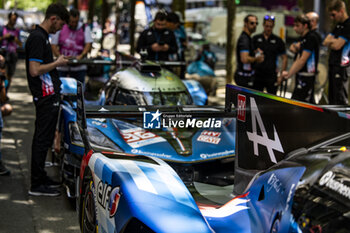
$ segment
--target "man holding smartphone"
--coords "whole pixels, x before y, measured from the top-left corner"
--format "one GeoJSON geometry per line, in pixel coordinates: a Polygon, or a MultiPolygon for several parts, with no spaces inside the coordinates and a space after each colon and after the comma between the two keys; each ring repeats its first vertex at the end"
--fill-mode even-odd
{"type": "Polygon", "coordinates": [[[178,50],[176,40],[174,33],[170,30],[166,28],[166,22],[167,14],[163,12],[157,12],[157,13],[153,22],[153,26],[143,31],[139,37],[136,50],[140,54],[146,51],[147,52],[146,59],[156,61],[169,61],[169,54],[176,54],[178,50]]]}

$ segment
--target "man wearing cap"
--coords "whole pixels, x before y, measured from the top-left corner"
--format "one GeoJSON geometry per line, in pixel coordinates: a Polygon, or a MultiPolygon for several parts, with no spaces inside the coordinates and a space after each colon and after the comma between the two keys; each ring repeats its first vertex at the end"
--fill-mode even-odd
{"type": "Polygon", "coordinates": [[[263,22],[263,32],[253,37],[254,50],[260,49],[264,54],[264,61],[255,65],[255,78],[253,88],[257,90],[263,91],[265,87],[267,92],[272,94],[276,94],[277,90],[277,85],[278,61],[278,57],[281,56],[282,60],[281,71],[286,70],[287,64],[287,56],[285,50],[285,44],[281,38],[276,35],[272,33],[275,23],[275,17],[273,16],[265,15],[263,22]]]}

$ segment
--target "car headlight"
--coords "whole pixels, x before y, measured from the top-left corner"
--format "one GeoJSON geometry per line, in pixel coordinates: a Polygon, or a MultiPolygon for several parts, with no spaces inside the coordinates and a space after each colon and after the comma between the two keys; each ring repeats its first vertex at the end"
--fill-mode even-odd
{"type": "MultiPolygon", "coordinates": [[[[118,146],[97,129],[93,127],[88,127],[88,138],[91,145],[95,150],[104,151],[110,151],[123,152],[123,150],[118,146]]],[[[78,146],[84,147],[82,140],[82,138],[76,122],[72,123],[69,124],[71,135],[71,140],[72,144],[74,144],[78,146]]]]}

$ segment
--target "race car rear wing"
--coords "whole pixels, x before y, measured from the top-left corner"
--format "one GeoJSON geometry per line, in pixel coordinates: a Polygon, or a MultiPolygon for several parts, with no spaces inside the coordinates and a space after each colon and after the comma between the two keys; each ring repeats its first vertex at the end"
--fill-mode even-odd
{"type": "Polygon", "coordinates": [[[313,105],[280,97],[233,85],[227,85],[226,90],[225,111],[229,112],[234,106],[237,112],[236,124],[236,149],[235,172],[235,193],[242,193],[250,180],[258,171],[265,170],[273,166],[278,162],[286,158],[299,149],[304,147],[304,151],[322,142],[341,135],[350,132],[350,115],[345,112],[337,111],[329,107],[313,105]]]}
{"type": "Polygon", "coordinates": [[[141,60],[131,56],[118,52],[117,51],[115,60],[93,59],[69,59],[67,65],[71,66],[84,65],[115,65],[119,68],[127,67],[130,66],[134,65],[139,69],[144,69],[149,72],[151,69],[151,64],[155,64],[154,65],[153,69],[160,69],[154,67],[172,67],[187,66],[186,62],[178,61],[155,61],[141,60]]]}

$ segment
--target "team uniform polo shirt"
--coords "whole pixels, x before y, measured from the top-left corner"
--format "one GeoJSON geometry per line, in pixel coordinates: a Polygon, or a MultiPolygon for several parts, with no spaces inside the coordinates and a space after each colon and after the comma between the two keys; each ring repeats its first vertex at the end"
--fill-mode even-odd
{"type": "Polygon", "coordinates": [[[315,36],[319,45],[319,47],[322,43],[322,41],[323,41],[321,36],[319,32],[316,31],[318,30],[312,30],[309,32],[311,32],[313,36],[315,36]]]}
{"type": "Polygon", "coordinates": [[[46,64],[51,63],[54,61],[48,34],[43,28],[38,25],[31,33],[26,42],[25,48],[26,56],[26,68],[27,76],[29,87],[34,98],[36,99],[60,93],[60,88],[61,82],[59,79],[58,70],[54,69],[47,73],[34,77],[30,75],[29,70],[29,61],[36,61],[42,64],[46,64]]]}
{"type": "Polygon", "coordinates": [[[310,55],[302,69],[298,72],[299,75],[306,76],[311,76],[316,74],[319,54],[319,45],[316,37],[310,32],[308,32],[305,36],[301,38],[300,43],[299,57],[300,56],[301,56],[304,50],[310,53],[310,55]]]}
{"type": "Polygon", "coordinates": [[[170,30],[166,29],[162,30],[156,30],[156,29],[152,27],[142,32],[138,40],[137,47],[136,49],[139,54],[143,48],[147,50],[147,59],[151,60],[160,61],[168,61],[169,59],[169,55],[172,54],[176,54],[178,50],[176,39],[174,33],[170,30]],[[161,51],[157,52],[153,51],[151,47],[155,43],[168,44],[170,50],[166,51],[161,51]]]}
{"type": "Polygon", "coordinates": [[[278,56],[284,54],[285,54],[285,44],[281,38],[273,34],[270,35],[268,39],[265,39],[264,35],[263,34],[259,34],[253,37],[254,50],[255,49],[261,49],[264,53],[264,61],[255,65],[255,71],[256,75],[261,74],[266,74],[263,77],[268,79],[271,75],[275,76],[277,71],[278,56]]]}
{"type": "Polygon", "coordinates": [[[338,50],[331,50],[329,58],[329,65],[344,66],[345,66],[349,65],[349,61],[350,35],[350,18],[349,18],[342,23],[338,23],[331,33],[335,38],[341,38],[345,40],[346,42],[342,49],[338,50]]]}
{"type": "Polygon", "coordinates": [[[253,57],[255,56],[253,43],[251,37],[244,31],[243,31],[240,36],[237,43],[236,52],[237,67],[236,74],[241,75],[239,76],[251,77],[254,73],[254,71],[251,63],[243,64],[240,58],[240,53],[244,52],[248,52],[249,56],[253,57]]]}

